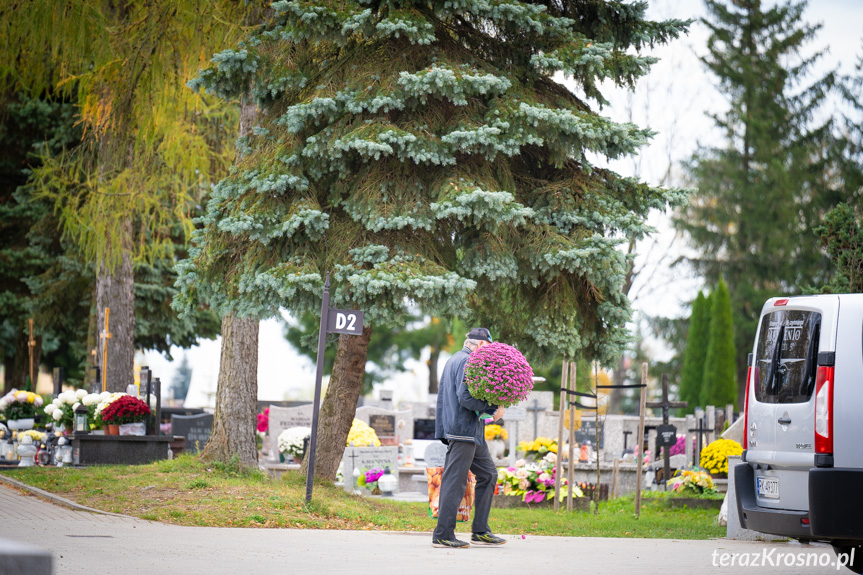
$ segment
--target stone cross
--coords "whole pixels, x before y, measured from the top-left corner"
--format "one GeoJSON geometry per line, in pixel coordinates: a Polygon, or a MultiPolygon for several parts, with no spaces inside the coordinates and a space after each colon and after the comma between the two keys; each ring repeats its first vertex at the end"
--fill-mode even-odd
{"type": "Polygon", "coordinates": [[[105,319],[104,328],[99,337],[103,340],[102,369],[102,390],[103,392],[107,390],[106,374],[107,374],[107,362],[108,340],[113,336],[109,331],[109,320],[110,308],[105,307],[105,319]]]}
{"type": "MultiPolygon", "coordinates": [[[[669,425],[669,408],[684,408],[688,406],[688,402],[673,402],[669,401],[668,392],[668,378],[667,374],[663,374],[662,379],[662,402],[650,402],[646,403],[646,407],[658,407],[662,408],[662,422],[665,426],[669,425]]],[[[670,473],[670,450],[667,446],[664,450],[664,480],[668,481],[670,473]]]]}
{"type": "Polygon", "coordinates": [[[526,408],[526,411],[533,412],[534,424],[534,440],[538,435],[538,413],[543,411],[547,411],[545,407],[542,408],[538,407],[538,400],[534,399],[532,407],[526,408]]]}
{"type": "Polygon", "coordinates": [[[36,340],[34,338],[34,322],[33,318],[29,318],[29,330],[30,336],[28,341],[29,355],[30,379],[31,391],[35,391],[36,387],[36,383],[34,377],[34,353],[36,344],[36,340]]]}

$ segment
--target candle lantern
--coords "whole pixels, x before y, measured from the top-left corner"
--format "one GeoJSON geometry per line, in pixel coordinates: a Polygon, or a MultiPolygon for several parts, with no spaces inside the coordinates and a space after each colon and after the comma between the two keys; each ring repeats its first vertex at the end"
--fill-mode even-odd
{"type": "Polygon", "coordinates": [[[87,407],[80,403],[74,412],[74,434],[89,434],[88,411],[87,407]]]}
{"type": "Polygon", "coordinates": [[[389,467],[385,467],[384,475],[378,479],[378,486],[384,496],[393,496],[398,484],[398,481],[395,476],[391,474],[389,467]]]}

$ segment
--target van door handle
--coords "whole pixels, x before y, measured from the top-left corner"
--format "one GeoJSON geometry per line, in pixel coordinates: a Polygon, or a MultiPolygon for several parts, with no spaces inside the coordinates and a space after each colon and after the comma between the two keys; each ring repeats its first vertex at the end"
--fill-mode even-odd
{"type": "Polygon", "coordinates": [[[787,417],[783,417],[778,419],[778,423],[782,425],[787,425],[791,424],[792,420],[787,417]]]}

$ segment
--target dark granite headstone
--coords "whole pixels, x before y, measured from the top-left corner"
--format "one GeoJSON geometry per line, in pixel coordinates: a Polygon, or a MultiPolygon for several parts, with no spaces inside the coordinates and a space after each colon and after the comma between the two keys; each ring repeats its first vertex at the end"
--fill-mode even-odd
{"type": "Polygon", "coordinates": [[[185,451],[192,453],[198,453],[203,449],[210,437],[213,424],[213,414],[204,413],[202,414],[186,416],[182,415],[172,415],[171,420],[171,433],[175,436],[182,436],[186,438],[185,451]]]}
{"type": "Polygon", "coordinates": [[[414,439],[430,440],[435,438],[435,419],[414,419],[414,439]]]}

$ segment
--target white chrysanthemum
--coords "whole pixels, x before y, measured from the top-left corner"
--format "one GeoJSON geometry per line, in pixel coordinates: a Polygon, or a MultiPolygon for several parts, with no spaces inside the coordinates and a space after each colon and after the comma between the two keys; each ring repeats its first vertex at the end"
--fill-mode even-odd
{"type": "Polygon", "coordinates": [[[89,393],[84,389],[78,389],[75,391],[75,395],[78,400],[84,399],[83,398],[89,393]]]}
{"type": "Polygon", "coordinates": [[[101,395],[93,393],[94,394],[89,394],[84,397],[81,401],[85,406],[89,406],[97,404],[101,401],[101,395]]]}
{"type": "Polygon", "coordinates": [[[63,417],[63,413],[61,409],[56,409],[51,415],[54,420],[58,421],[63,417]]]}
{"type": "Polygon", "coordinates": [[[74,411],[82,404],[79,402],[75,402],[72,407],[72,410],[74,411]]]}
{"type": "Polygon", "coordinates": [[[47,415],[52,415],[54,411],[55,411],[59,408],[54,404],[52,403],[45,406],[44,411],[47,415]]]}

